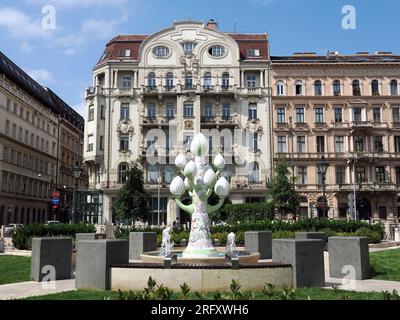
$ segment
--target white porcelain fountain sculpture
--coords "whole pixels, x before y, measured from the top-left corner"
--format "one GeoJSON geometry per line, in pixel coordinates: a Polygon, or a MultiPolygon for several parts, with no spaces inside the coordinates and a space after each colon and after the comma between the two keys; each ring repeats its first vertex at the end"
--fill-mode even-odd
{"type": "Polygon", "coordinates": [[[170,186],[170,190],[173,195],[178,206],[183,210],[191,215],[191,230],[187,248],[183,253],[183,257],[188,258],[202,258],[216,256],[218,254],[211,240],[209,214],[214,212],[221,208],[225,199],[229,193],[229,184],[227,180],[221,176],[222,171],[225,166],[225,161],[222,155],[217,155],[214,160],[212,165],[207,165],[205,156],[208,154],[208,140],[204,135],[200,133],[193,139],[190,150],[194,158],[188,163],[184,154],[179,154],[175,160],[175,164],[185,178],[184,179],[179,176],[175,177],[170,186]],[[208,200],[213,191],[220,197],[219,204],[213,205],[208,204],[208,200]],[[189,205],[182,204],[181,198],[187,190],[193,202],[189,205]]]}

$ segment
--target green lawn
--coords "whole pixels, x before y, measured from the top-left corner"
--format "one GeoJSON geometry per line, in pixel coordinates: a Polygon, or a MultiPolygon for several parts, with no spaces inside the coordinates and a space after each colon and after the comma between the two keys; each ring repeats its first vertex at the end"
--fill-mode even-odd
{"type": "Polygon", "coordinates": [[[30,281],[30,270],[31,258],[29,257],[14,256],[6,255],[0,255],[0,285],[5,284],[13,283],[30,281]]]}
{"type": "Polygon", "coordinates": [[[379,252],[371,253],[370,256],[370,263],[372,271],[373,279],[387,280],[396,281],[400,281],[400,249],[393,249],[379,252]]]}
{"type": "MultiPolygon", "coordinates": [[[[299,289],[294,292],[296,292],[294,296],[295,300],[383,300],[383,296],[382,293],[376,292],[371,292],[367,293],[317,288],[313,288],[311,289],[299,289]]],[[[118,292],[101,291],[91,290],[79,290],[75,291],[71,291],[57,294],[26,298],[25,300],[118,300],[119,295],[118,292]]],[[[254,295],[256,300],[282,300],[281,294],[283,290],[276,289],[274,295],[270,298],[266,296],[261,292],[255,292],[254,295]]],[[[171,300],[178,300],[182,299],[182,293],[174,293],[171,300]]],[[[207,293],[204,298],[207,300],[214,300],[214,293],[207,293]]],[[[188,297],[189,300],[197,300],[198,298],[191,292],[188,297]]],[[[224,293],[221,295],[230,296],[231,298],[231,293],[224,293]]]]}

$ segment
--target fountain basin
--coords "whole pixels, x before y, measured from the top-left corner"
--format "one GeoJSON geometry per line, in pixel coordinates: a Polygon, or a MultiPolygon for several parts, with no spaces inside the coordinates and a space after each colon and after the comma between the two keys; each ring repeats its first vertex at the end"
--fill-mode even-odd
{"type": "MultiPolygon", "coordinates": [[[[225,264],[225,251],[217,251],[217,253],[209,256],[199,257],[189,257],[183,256],[183,250],[172,250],[171,253],[176,254],[177,258],[179,264],[195,264],[218,265],[225,264]]],[[[237,253],[239,259],[239,263],[242,265],[257,264],[260,256],[259,253],[251,253],[244,251],[238,250],[237,253]]],[[[164,264],[164,256],[160,256],[160,251],[155,251],[153,252],[148,252],[141,254],[141,260],[143,263],[156,264],[164,264]]]]}

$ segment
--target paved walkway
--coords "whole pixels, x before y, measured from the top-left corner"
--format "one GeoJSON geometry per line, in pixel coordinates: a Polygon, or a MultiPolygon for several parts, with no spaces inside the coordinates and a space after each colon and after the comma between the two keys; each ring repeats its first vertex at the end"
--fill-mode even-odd
{"type": "MultiPolygon", "coordinates": [[[[16,283],[14,284],[0,285],[0,300],[25,298],[26,297],[44,295],[75,290],[75,279],[67,280],[56,281],[56,289],[47,289],[42,287],[42,283],[32,282],[16,283]]],[[[332,288],[333,285],[338,286],[339,289],[367,292],[374,291],[380,292],[383,291],[391,291],[396,290],[400,293],[400,282],[377,280],[357,280],[351,283],[342,285],[342,279],[332,278],[329,277],[329,259],[328,252],[325,252],[325,266],[326,288],[332,288]]],[[[399,249],[399,247],[392,247],[390,248],[370,248],[370,252],[384,251],[386,250],[399,249]]],[[[18,252],[10,252],[7,254],[18,254],[18,252]]],[[[28,252],[24,252],[23,255],[28,255],[28,252]]]]}
{"type": "Polygon", "coordinates": [[[45,295],[50,294],[63,292],[68,291],[75,290],[75,278],[70,280],[64,280],[56,281],[55,289],[42,288],[42,283],[34,282],[28,282],[0,285],[0,300],[18,299],[33,296],[45,295]]]}

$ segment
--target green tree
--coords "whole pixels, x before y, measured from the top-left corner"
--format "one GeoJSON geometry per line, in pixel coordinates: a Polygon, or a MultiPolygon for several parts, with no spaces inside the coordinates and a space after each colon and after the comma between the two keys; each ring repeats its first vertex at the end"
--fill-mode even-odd
{"type": "Polygon", "coordinates": [[[128,222],[134,222],[138,220],[143,221],[148,221],[151,216],[149,205],[151,201],[150,195],[144,188],[144,175],[137,161],[132,163],[129,169],[125,174],[125,184],[119,191],[115,202],[114,203],[114,209],[116,214],[116,218],[128,222]]]}
{"type": "Polygon", "coordinates": [[[290,175],[286,161],[280,161],[276,163],[275,170],[275,175],[273,179],[268,183],[269,194],[278,212],[279,212],[283,215],[292,214],[297,215],[299,210],[300,202],[300,198],[299,194],[295,191],[293,181],[294,177],[290,177],[290,175]]]}

